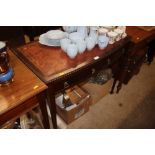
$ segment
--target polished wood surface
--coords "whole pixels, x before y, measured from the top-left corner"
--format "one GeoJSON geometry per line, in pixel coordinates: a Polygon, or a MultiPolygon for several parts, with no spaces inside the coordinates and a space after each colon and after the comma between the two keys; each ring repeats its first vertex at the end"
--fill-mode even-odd
{"type": "MultiPolygon", "coordinates": [[[[2,119],[2,116],[7,113],[10,112],[7,119],[14,115],[15,117],[15,115],[18,116],[19,114],[18,115],[17,110],[20,114],[20,111],[26,111],[30,108],[32,108],[37,105],[38,105],[38,102],[33,102],[27,101],[32,98],[33,98],[38,94],[45,90],[48,87],[37,77],[10,51],[9,50],[10,59],[10,63],[14,71],[14,73],[13,82],[9,85],[0,87],[0,119],[2,119]],[[16,107],[16,111],[14,111],[14,110],[16,107]],[[13,110],[14,112],[14,114],[13,115],[13,110]]],[[[38,101],[35,99],[33,99],[33,101],[38,101]]]]}
{"type": "MultiPolygon", "coordinates": [[[[115,77],[115,78],[111,92],[112,94],[118,79],[119,83],[117,87],[117,93],[118,93],[122,86],[122,84],[128,84],[128,83],[135,74],[138,74],[143,63],[146,58],[147,53],[150,45],[149,45],[152,41],[154,44],[155,36],[155,29],[150,30],[144,30],[143,28],[134,26],[127,26],[126,33],[127,31],[127,35],[131,38],[130,46],[128,48],[128,52],[126,52],[126,54],[124,58],[124,63],[122,64],[122,68],[119,72],[118,76],[115,77]]],[[[154,58],[150,58],[147,60],[152,59],[154,58]]],[[[150,27],[149,26],[148,29],[150,29],[150,27]]],[[[146,26],[145,29],[147,29],[147,28],[146,26]]]]}
{"type": "Polygon", "coordinates": [[[97,56],[100,57],[104,57],[108,55],[112,51],[117,50],[117,48],[126,42],[127,38],[126,38],[112,45],[108,45],[108,47],[103,50],[101,50],[97,47],[96,47],[91,51],[87,51],[82,54],[78,54],[75,59],[70,59],[65,52],[62,51],[60,47],[49,47],[42,45],[37,42],[34,42],[23,46],[18,48],[16,51],[18,56],[29,66],[31,66],[31,68],[44,82],[48,83],[49,81],[64,75],[89,64],[95,60],[93,59],[97,56]]]}
{"type": "Polygon", "coordinates": [[[6,111],[23,102],[35,95],[39,93],[47,88],[45,84],[38,79],[40,78],[38,78],[18,59],[16,57],[11,51],[9,51],[10,57],[10,62],[12,67],[14,71],[14,75],[13,79],[14,81],[8,86],[6,86],[0,87],[0,114],[5,112],[6,111]]]}
{"type": "Polygon", "coordinates": [[[147,42],[145,41],[149,42],[151,38],[152,39],[155,35],[155,29],[151,30],[152,31],[147,31],[135,26],[127,26],[126,33],[127,31],[128,36],[132,37],[131,38],[131,40],[134,44],[138,44],[142,42],[147,42]]]}

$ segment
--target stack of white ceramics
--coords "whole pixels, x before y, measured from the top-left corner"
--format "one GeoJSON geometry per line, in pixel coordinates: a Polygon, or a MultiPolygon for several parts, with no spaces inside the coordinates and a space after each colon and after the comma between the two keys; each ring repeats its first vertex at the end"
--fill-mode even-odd
{"type": "MultiPolygon", "coordinates": [[[[66,52],[68,56],[72,59],[74,59],[79,52],[81,54],[86,51],[86,49],[90,51],[91,50],[93,49],[96,44],[96,42],[92,36],[88,36],[89,28],[90,27],[82,26],[78,26],[76,32],[73,32],[69,34],[68,38],[62,39],[61,38],[60,45],[61,43],[61,48],[62,48],[64,52],[66,52]]],[[[74,29],[70,27],[70,30],[71,29],[73,30],[74,29]]],[[[66,28],[64,29],[69,29],[69,28],[64,27],[66,28]]]]}
{"type": "Polygon", "coordinates": [[[39,41],[40,43],[44,45],[53,46],[60,46],[60,40],[64,38],[68,37],[68,33],[64,32],[60,30],[50,30],[52,31],[48,31],[48,32],[41,35],[40,34],[39,41]]]}
{"type": "Polygon", "coordinates": [[[96,43],[101,50],[105,49],[108,45],[108,44],[112,44],[121,39],[125,37],[126,37],[126,27],[124,26],[117,26],[119,27],[113,26],[97,26],[89,26],[91,27],[85,26],[63,26],[64,31],[58,30],[53,30],[49,31],[46,33],[41,35],[39,39],[39,42],[42,44],[50,46],[61,46],[62,50],[72,59],[74,59],[78,53],[81,54],[87,50],[87,51],[91,51],[96,45],[96,43]]]}
{"type": "Polygon", "coordinates": [[[109,39],[109,44],[113,44],[117,41],[121,40],[121,39],[126,37],[127,36],[126,31],[126,27],[124,26],[116,26],[118,27],[114,26],[105,26],[103,27],[104,26],[98,28],[99,35],[104,35],[108,37],[109,39]]]}
{"type": "Polygon", "coordinates": [[[87,48],[87,51],[91,51],[95,46],[97,43],[100,49],[104,49],[108,44],[109,42],[109,38],[104,34],[103,33],[99,35],[98,28],[97,26],[88,27],[86,26],[79,26],[77,27],[76,28],[76,33],[75,31],[75,27],[66,27],[63,29],[68,31],[66,32],[70,32],[68,38],[63,39],[62,38],[60,42],[62,50],[72,59],[74,59],[79,52],[81,54],[86,51],[87,48]],[[73,31],[74,29],[74,33],[73,31]]]}
{"type": "Polygon", "coordinates": [[[60,42],[62,50],[67,53],[67,54],[71,59],[75,58],[78,53],[82,54],[86,49],[86,43],[84,37],[81,33],[77,32],[72,32],[74,33],[70,33],[68,38],[63,39],[62,38],[60,42]]]}

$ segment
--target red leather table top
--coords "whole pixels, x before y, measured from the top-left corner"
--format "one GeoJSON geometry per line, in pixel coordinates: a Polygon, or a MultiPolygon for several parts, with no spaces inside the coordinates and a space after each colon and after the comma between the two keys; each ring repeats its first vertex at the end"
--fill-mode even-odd
{"type": "MultiPolygon", "coordinates": [[[[21,56],[32,64],[35,69],[37,69],[43,77],[49,77],[59,73],[61,73],[67,70],[74,69],[79,65],[88,63],[89,62],[95,59],[94,58],[94,57],[99,56],[99,57],[102,56],[103,57],[107,53],[113,50],[117,47],[121,46],[125,41],[123,41],[127,39],[124,39],[112,45],[108,45],[108,47],[103,50],[101,50],[97,47],[96,47],[91,51],[86,51],[82,54],[78,54],[75,59],[70,59],[65,52],[62,51],[60,47],[50,47],[39,44],[37,41],[35,42],[30,43],[18,48],[17,51],[18,51],[17,54],[19,54],[19,58],[21,56]]],[[[48,80],[43,80],[46,81],[48,80]]]]}

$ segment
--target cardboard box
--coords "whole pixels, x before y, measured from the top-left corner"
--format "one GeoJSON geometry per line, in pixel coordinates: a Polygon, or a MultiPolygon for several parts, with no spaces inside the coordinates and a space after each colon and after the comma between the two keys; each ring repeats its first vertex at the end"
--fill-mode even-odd
{"type": "Polygon", "coordinates": [[[56,106],[58,115],[68,124],[72,122],[77,119],[84,114],[89,111],[90,99],[90,95],[84,90],[77,86],[75,86],[70,89],[66,90],[66,92],[65,92],[68,96],[70,100],[68,100],[68,102],[72,103],[67,105],[71,105],[66,107],[64,104],[64,98],[63,94],[59,94],[56,98],[56,106]]]}

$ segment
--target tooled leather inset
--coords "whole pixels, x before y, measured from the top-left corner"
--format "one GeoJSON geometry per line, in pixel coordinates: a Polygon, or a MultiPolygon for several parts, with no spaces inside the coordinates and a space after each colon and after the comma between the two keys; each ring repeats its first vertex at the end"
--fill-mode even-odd
{"type": "MultiPolygon", "coordinates": [[[[109,53],[114,50],[115,50],[115,48],[123,44],[124,40],[122,40],[113,45],[108,45],[107,49],[101,50],[97,47],[96,47],[91,51],[87,51],[82,54],[78,54],[75,59],[70,59],[65,52],[62,51],[61,48],[55,47],[49,47],[42,45],[41,46],[38,42],[34,42],[18,48],[18,51],[25,57],[38,69],[39,69],[42,74],[46,77],[53,76],[57,74],[62,73],[68,70],[72,70],[72,74],[74,72],[76,72],[80,69],[75,67],[79,66],[78,65],[82,64],[82,63],[87,64],[88,60],[91,63],[94,58],[94,57],[98,56],[100,57],[104,57],[104,55],[107,55],[107,51],[109,53]]],[[[69,75],[69,71],[68,73],[61,76],[58,77],[69,75]]],[[[88,67],[84,65],[81,67],[83,68],[88,67]]],[[[56,75],[54,80],[58,78],[56,75]]]]}

